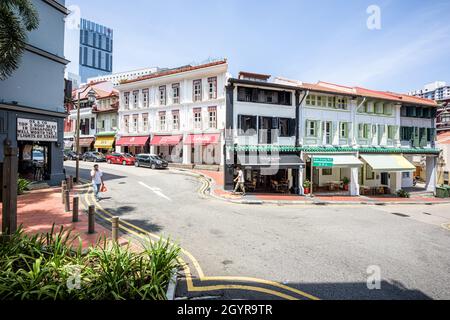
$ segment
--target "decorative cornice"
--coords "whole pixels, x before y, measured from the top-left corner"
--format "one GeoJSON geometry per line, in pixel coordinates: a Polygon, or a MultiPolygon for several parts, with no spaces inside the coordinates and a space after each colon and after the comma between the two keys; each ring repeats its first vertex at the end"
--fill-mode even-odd
{"type": "Polygon", "coordinates": [[[42,115],[53,116],[53,117],[66,118],[67,114],[64,112],[57,112],[40,109],[26,106],[11,104],[4,103],[0,103],[0,109],[4,109],[7,110],[20,112],[31,113],[42,115]]]}
{"type": "Polygon", "coordinates": [[[36,47],[29,44],[26,44],[24,49],[32,53],[39,55],[43,57],[54,61],[64,65],[66,65],[71,62],[70,61],[66,59],[56,55],[49,52],[36,47]]]}
{"type": "Polygon", "coordinates": [[[355,148],[351,147],[331,147],[309,146],[300,147],[290,146],[261,145],[245,145],[241,146],[237,145],[238,146],[227,146],[227,150],[242,152],[295,152],[318,153],[358,153],[393,154],[432,154],[436,155],[440,154],[441,150],[433,148],[399,148],[377,147],[359,147],[355,148]]]}
{"type": "Polygon", "coordinates": [[[51,6],[65,15],[69,15],[70,12],[65,6],[54,0],[43,0],[43,2],[44,2],[51,6]]]}

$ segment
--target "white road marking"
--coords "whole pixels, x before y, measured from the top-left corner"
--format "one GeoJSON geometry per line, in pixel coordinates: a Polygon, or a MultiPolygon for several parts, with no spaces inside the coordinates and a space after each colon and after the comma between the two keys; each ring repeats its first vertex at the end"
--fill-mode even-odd
{"type": "Polygon", "coordinates": [[[160,188],[152,187],[149,186],[143,182],[139,182],[139,184],[150,190],[160,197],[165,199],[169,201],[173,201],[168,196],[164,195],[161,189],[160,188]]]}

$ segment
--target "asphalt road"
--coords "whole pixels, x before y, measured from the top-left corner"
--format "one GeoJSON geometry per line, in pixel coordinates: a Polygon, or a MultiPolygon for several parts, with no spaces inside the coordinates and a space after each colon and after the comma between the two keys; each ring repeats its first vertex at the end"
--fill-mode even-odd
{"type": "MultiPolygon", "coordinates": [[[[99,164],[105,175],[108,191],[100,202],[101,207],[124,220],[155,234],[162,235],[176,241],[195,258],[199,265],[189,261],[195,284],[211,286],[211,290],[188,290],[186,281],[182,281],[177,289],[177,297],[212,299],[273,299],[284,298],[283,294],[292,295],[296,298],[343,299],[450,299],[450,231],[441,225],[450,223],[450,205],[418,206],[400,205],[382,206],[309,206],[241,205],[204,197],[196,193],[201,184],[197,178],[169,170],[162,171],[115,165],[99,164]],[[367,285],[368,269],[380,271],[381,289],[368,290],[367,285]],[[252,277],[260,280],[244,282],[246,286],[230,288],[226,285],[243,284],[243,280],[235,277],[252,277]],[[279,287],[263,282],[267,280],[279,283],[279,287]],[[298,291],[286,290],[285,285],[298,291]],[[224,287],[213,287],[225,283],[224,287]]],[[[81,163],[81,177],[87,179],[93,163],[81,163]]],[[[74,162],[66,162],[66,174],[74,174],[74,162]]]]}

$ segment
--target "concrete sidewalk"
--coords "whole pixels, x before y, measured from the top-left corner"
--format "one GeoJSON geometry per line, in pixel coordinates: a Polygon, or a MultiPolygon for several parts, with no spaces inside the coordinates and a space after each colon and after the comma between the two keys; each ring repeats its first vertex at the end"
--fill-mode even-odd
{"type": "MultiPolygon", "coordinates": [[[[27,234],[31,234],[46,233],[51,231],[53,224],[55,232],[59,232],[62,225],[65,231],[72,230],[72,235],[77,235],[82,239],[83,248],[86,248],[96,243],[99,238],[105,236],[110,238],[111,232],[101,225],[96,223],[95,228],[96,234],[87,234],[88,226],[88,218],[83,208],[80,200],[79,222],[75,223],[72,222],[72,212],[66,212],[61,198],[61,188],[52,188],[40,190],[32,191],[18,197],[18,201],[17,205],[18,211],[18,226],[22,225],[22,227],[27,234]]],[[[73,196],[73,192],[70,198],[72,202],[73,196]]],[[[72,204],[70,206],[72,209],[72,204]]]]}
{"type": "Polygon", "coordinates": [[[304,196],[277,194],[248,194],[244,196],[227,191],[223,189],[224,181],[223,171],[218,172],[203,170],[192,170],[192,172],[199,174],[208,180],[210,185],[210,195],[216,198],[227,201],[236,203],[249,204],[312,204],[320,205],[335,204],[362,204],[366,205],[409,204],[439,204],[450,203],[450,198],[444,198],[444,199],[432,197],[425,195],[412,195],[411,198],[402,198],[394,196],[317,196],[312,197],[304,196]]]}

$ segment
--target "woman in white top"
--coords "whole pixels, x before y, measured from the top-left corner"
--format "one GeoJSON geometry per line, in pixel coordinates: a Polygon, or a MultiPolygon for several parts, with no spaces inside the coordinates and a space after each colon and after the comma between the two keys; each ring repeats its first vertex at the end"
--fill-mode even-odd
{"type": "Polygon", "coordinates": [[[99,193],[104,182],[103,181],[103,175],[102,171],[99,170],[99,167],[97,163],[96,165],[95,163],[94,168],[91,172],[91,174],[92,184],[94,189],[96,200],[99,201],[99,193]]]}

